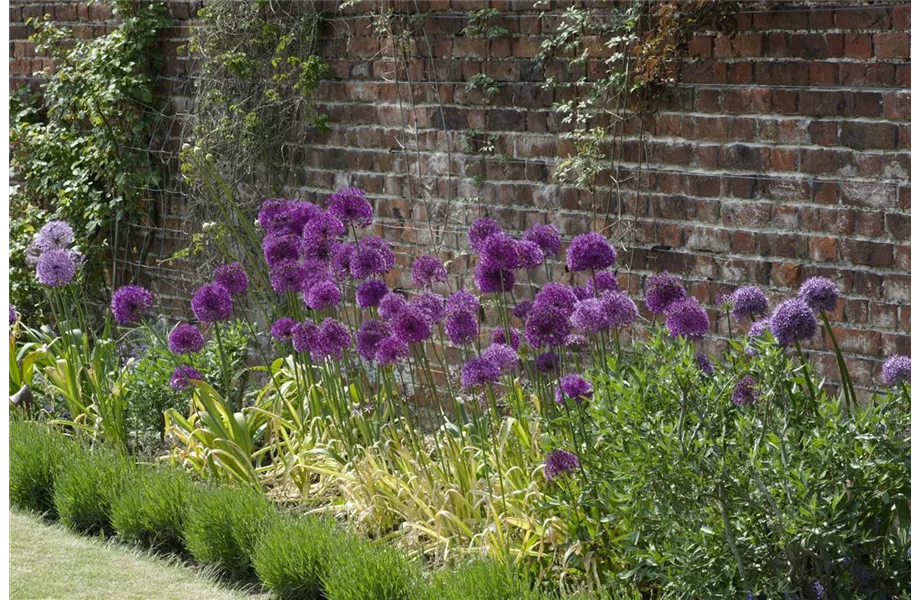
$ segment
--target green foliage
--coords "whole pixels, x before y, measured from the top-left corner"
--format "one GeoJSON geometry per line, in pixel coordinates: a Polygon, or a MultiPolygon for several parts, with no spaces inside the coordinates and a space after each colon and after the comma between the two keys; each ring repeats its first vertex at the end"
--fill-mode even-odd
{"type": "Polygon", "coordinates": [[[394,548],[378,544],[372,544],[362,539],[352,536],[339,539],[335,551],[330,557],[330,566],[323,580],[327,600],[408,600],[420,592],[422,584],[420,571],[399,551],[394,548]]]}
{"type": "Polygon", "coordinates": [[[452,571],[441,573],[430,587],[430,600],[538,600],[547,598],[535,590],[525,578],[502,564],[491,560],[475,560],[467,563],[452,571]]]}
{"type": "Polygon", "coordinates": [[[54,495],[54,485],[60,466],[68,454],[76,449],[60,435],[54,432],[45,424],[36,422],[11,419],[9,430],[10,469],[9,476],[10,501],[12,505],[39,513],[55,514],[54,495]]]}
{"type": "Polygon", "coordinates": [[[313,517],[298,518],[280,518],[275,520],[265,533],[257,547],[253,561],[256,573],[265,586],[281,598],[307,600],[323,598],[322,580],[326,575],[329,556],[338,551],[333,524],[313,517]]]}
{"type": "Polygon", "coordinates": [[[156,550],[177,553],[184,549],[183,533],[186,517],[197,491],[196,487],[190,479],[181,473],[164,468],[139,467],[131,475],[120,493],[113,499],[111,521],[115,531],[121,538],[156,550]]]}
{"type": "Polygon", "coordinates": [[[492,20],[501,17],[501,11],[496,8],[488,8],[468,12],[468,20],[469,24],[461,31],[461,35],[468,37],[483,37],[487,39],[491,39],[508,36],[510,32],[506,27],[492,24],[492,20]]]}
{"type": "Polygon", "coordinates": [[[499,92],[499,87],[496,81],[490,76],[483,74],[477,74],[469,78],[467,85],[467,90],[469,91],[478,90],[482,92],[487,100],[491,101],[495,95],[499,92]]]}
{"type": "Polygon", "coordinates": [[[62,523],[78,531],[89,533],[101,532],[108,533],[113,532],[111,519],[113,500],[121,493],[135,468],[133,462],[123,453],[101,448],[92,450],[70,453],[62,462],[60,472],[55,480],[54,501],[57,512],[62,523]]]}

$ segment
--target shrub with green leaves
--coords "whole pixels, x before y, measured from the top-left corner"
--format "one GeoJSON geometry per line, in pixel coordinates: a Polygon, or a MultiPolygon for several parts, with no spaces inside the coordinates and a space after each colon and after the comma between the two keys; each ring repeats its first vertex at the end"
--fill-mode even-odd
{"type": "Polygon", "coordinates": [[[112,502],[123,490],[135,467],[133,461],[123,453],[107,449],[100,448],[83,452],[72,453],[63,460],[60,471],[55,481],[54,502],[58,514],[62,523],[78,531],[89,533],[101,532],[112,533],[112,502]]]}
{"type": "Polygon", "coordinates": [[[424,593],[420,570],[397,549],[381,544],[373,544],[363,539],[351,536],[343,536],[335,546],[335,550],[330,556],[330,566],[323,579],[327,600],[406,600],[420,596],[424,593]]]}
{"type": "Polygon", "coordinates": [[[112,502],[112,524],[117,534],[123,539],[157,550],[178,553],[184,549],[183,532],[186,518],[197,489],[194,483],[183,474],[166,468],[141,467],[132,473],[122,491],[112,502]]]}
{"type": "Polygon", "coordinates": [[[336,552],[334,524],[312,517],[299,518],[279,518],[272,523],[257,546],[253,562],[258,578],[280,598],[303,599],[301,600],[324,598],[322,582],[327,570],[330,555],[336,552]]]}
{"type": "Polygon", "coordinates": [[[432,600],[546,600],[546,596],[535,590],[531,584],[522,576],[501,563],[491,560],[480,559],[468,562],[453,570],[439,574],[430,588],[428,598],[432,600]]]}
{"type": "Polygon", "coordinates": [[[41,422],[11,420],[9,429],[10,435],[9,447],[10,451],[10,501],[13,506],[51,515],[56,514],[54,499],[54,485],[60,466],[68,454],[77,450],[76,446],[41,422]]]}

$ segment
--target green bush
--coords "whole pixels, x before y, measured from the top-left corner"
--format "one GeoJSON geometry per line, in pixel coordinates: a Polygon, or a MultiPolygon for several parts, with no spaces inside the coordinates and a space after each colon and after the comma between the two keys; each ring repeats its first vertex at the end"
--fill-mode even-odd
{"type": "Polygon", "coordinates": [[[135,468],[133,462],[125,454],[107,449],[97,449],[68,455],[62,463],[60,472],[55,481],[54,502],[58,514],[62,523],[78,531],[89,533],[101,532],[112,533],[112,502],[120,494],[135,468]]]}
{"type": "Polygon", "coordinates": [[[249,576],[252,571],[252,562],[256,547],[263,534],[277,517],[273,505],[261,492],[237,488],[220,487],[205,489],[193,499],[192,506],[185,523],[184,538],[188,549],[199,562],[216,567],[227,574],[242,578],[249,576]]]}
{"type": "Polygon", "coordinates": [[[54,500],[54,484],[60,466],[68,453],[77,451],[76,446],[43,424],[35,422],[10,420],[10,501],[12,505],[52,516],[56,515],[54,500]]]}
{"type": "Polygon", "coordinates": [[[158,550],[177,553],[184,549],[183,531],[186,518],[196,491],[195,485],[183,474],[162,468],[139,468],[132,475],[122,491],[112,502],[112,524],[117,534],[123,539],[158,550]]]}
{"type": "Polygon", "coordinates": [[[338,550],[335,548],[333,524],[311,517],[301,518],[280,518],[273,522],[258,545],[253,559],[255,570],[260,580],[280,598],[313,599],[323,598],[322,580],[325,575],[330,555],[338,550]]]}
{"type": "Polygon", "coordinates": [[[429,596],[430,600],[541,600],[547,597],[535,590],[526,579],[500,563],[492,560],[473,560],[453,570],[445,572],[439,575],[431,587],[429,596]]]}
{"type": "Polygon", "coordinates": [[[405,600],[418,597],[424,597],[420,570],[397,549],[380,544],[373,544],[363,539],[348,535],[337,540],[335,550],[330,556],[330,564],[323,580],[327,600],[405,600]]]}

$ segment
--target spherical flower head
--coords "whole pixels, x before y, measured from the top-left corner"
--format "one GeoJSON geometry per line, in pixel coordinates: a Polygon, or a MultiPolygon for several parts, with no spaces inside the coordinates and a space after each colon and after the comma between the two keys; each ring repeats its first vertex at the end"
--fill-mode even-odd
{"type": "Polygon", "coordinates": [[[566,339],[570,332],[569,315],[564,311],[552,305],[536,303],[525,321],[524,337],[533,348],[538,348],[546,346],[562,346],[566,344],[566,339]]]}
{"type": "Polygon", "coordinates": [[[732,402],[737,406],[746,406],[754,404],[760,394],[757,388],[757,381],[749,375],[747,375],[738,381],[732,395],[732,402]]]}
{"type": "Polygon", "coordinates": [[[378,236],[366,236],[359,241],[359,250],[375,250],[382,261],[383,265],[381,274],[385,273],[395,267],[396,261],[395,253],[392,248],[392,245],[386,240],[378,236]]]}
{"type": "Polygon", "coordinates": [[[572,286],[572,291],[575,295],[576,299],[579,301],[595,297],[587,285],[582,286],[572,286]]]}
{"type": "Polygon", "coordinates": [[[143,287],[130,285],[121,287],[113,293],[111,307],[114,319],[118,324],[126,326],[138,324],[153,305],[153,295],[143,287]]]}
{"type": "Polygon", "coordinates": [[[375,361],[382,366],[389,366],[408,359],[410,353],[409,346],[396,336],[390,335],[379,342],[374,357],[375,361]]]}
{"type": "Polygon", "coordinates": [[[495,328],[491,334],[490,339],[493,344],[505,344],[510,346],[515,350],[519,349],[521,337],[517,330],[510,328],[508,332],[509,333],[510,341],[506,340],[506,332],[504,328],[495,328]]]}
{"type": "Polygon", "coordinates": [[[304,294],[304,300],[308,307],[314,310],[320,310],[337,306],[341,301],[341,293],[335,282],[331,281],[323,281],[317,283],[309,288],[304,294]]]}
{"type": "Polygon", "coordinates": [[[331,268],[339,279],[343,279],[351,276],[351,264],[357,252],[357,246],[353,243],[343,243],[337,242],[333,244],[331,252],[331,268]]]}
{"type": "Polygon", "coordinates": [[[481,245],[481,256],[480,263],[484,265],[484,268],[491,271],[502,270],[508,271],[518,267],[518,242],[508,235],[504,233],[496,233],[486,239],[481,245]]]}
{"type": "Polygon", "coordinates": [[[705,354],[699,353],[694,356],[698,367],[701,372],[707,375],[710,375],[714,373],[714,366],[710,359],[705,354]]]}
{"type": "Polygon", "coordinates": [[[302,235],[305,240],[319,240],[317,239],[332,240],[337,239],[344,235],[346,231],[345,225],[337,216],[326,210],[316,215],[306,224],[302,235]]]}
{"type": "Polygon", "coordinates": [[[551,482],[576,470],[580,467],[579,459],[575,454],[561,449],[556,449],[547,454],[544,464],[544,475],[547,481],[551,482]]]}
{"type": "Polygon", "coordinates": [[[299,261],[300,255],[300,243],[297,237],[292,234],[284,233],[273,233],[267,235],[263,240],[262,244],[263,254],[265,259],[269,266],[273,268],[283,263],[299,261]]]}
{"type": "Polygon", "coordinates": [[[593,394],[593,389],[590,383],[582,377],[576,374],[569,374],[561,377],[559,386],[556,390],[555,396],[557,404],[563,404],[566,399],[572,399],[578,402],[582,402],[591,398],[593,394]]]}
{"type": "Polygon", "coordinates": [[[686,298],[686,292],[677,279],[669,275],[666,270],[656,275],[649,277],[646,283],[645,294],[645,303],[648,310],[656,314],[666,314],[668,309],[672,304],[686,298]]]}
{"type": "Polygon", "coordinates": [[[240,263],[236,262],[215,267],[213,275],[215,282],[223,286],[233,295],[245,293],[247,291],[249,283],[248,277],[240,263]]]}
{"type": "Polygon", "coordinates": [[[597,297],[601,295],[605,292],[615,292],[619,291],[619,284],[614,273],[607,271],[597,271],[589,280],[587,284],[587,288],[591,296],[597,297]]]}
{"type": "Polygon", "coordinates": [[[535,369],[540,373],[546,374],[553,373],[559,365],[560,361],[559,356],[553,352],[546,352],[537,356],[535,360],[535,369]]]}
{"type": "Polygon", "coordinates": [[[835,310],[839,293],[837,286],[829,279],[822,277],[811,277],[804,281],[799,290],[798,297],[803,300],[816,312],[831,312],[835,310]]]}
{"type": "Polygon", "coordinates": [[[289,211],[288,200],[276,198],[263,201],[258,214],[257,219],[259,227],[268,234],[280,232],[289,233],[289,211]]]}
{"type": "Polygon", "coordinates": [[[404,297],[397,293],[393,292],[387,292],[379,302],[378,311],[380,316],[385,319],[390,320],[395,318],[404,310],[408,307],[408,303],[404,297]]]}
{"type": "Polygon", "coordinates": [[[192,300],[192,310],[198,320],[207,323],[224,321],[229,320],[232,314],[232,297],[225,287],[215,282],[201,286],[196,292],[192,300]]]}
{"type": "Polygon", "coordinates": [[[500,293],[507,292],[513,289],[515,278],[513,271],[500,269],[490,269],[482,261],[474,268],[473,277],[478,289],[485,294],[500,293]]]}
{"type": "Polygon", "coordinates": [[[551,282],[543,286],[536,295],[533,308],[540,306],[549,306],[563,311],[567,317],[570,316],[578,299],[572,288],[560,283],[551,282]]]}
{"type": "Polygon", "coordinates": [[[18,319],[18,317],[15,306],[13,304],[9,304],[9,324],[11,325],[15,323],[18,319]]]}
{"type": "Polygon", "coordinates": [[[432,333],[431,325],[423,312],[416,307],[410,305],[400,312],[393,320],[393,331],[396,336],[405,343],[410,344],[421,342],[429,338],[432,333]]]}
{"type": "Polygon", "coordinates": [[[613,265],[616,259],[616,251],[604,236],[594,232],[575,236],[566,252],[567,263],[570,271],[576,272],[580,271],[593,270],[597,271],[605,269],[613,265]]]}
{"type": "Polygon", "coordinates": [[[176,326],[168,335],[168,346],[171,352],[182,355],[185,354],[193,354],[199,352],[205,346],[205,340],[199,329],[195,325],[184,323],[176,326]]]}
{"type": "Polygon", "coordinates": [[[525,300],[521,302],[514,307],[512,312],[514,316],[522,321],[526,320],[526,318],[534,304],[532,301],[525,300]]]}
{"type": "Polygon", "coordinates": [[[300,291],[303,287],[306,276],[306,272],[301,264],[291,261],[276,264],[271,270],[270,274],[271,286],[274,291],[279,294],[300,291]]]}
{"type": "Polygon", "coordinates": [[[72,282],[76,273],[76,265],[72,253],[68,250],[49,250],[44,252],[40,255],[36,264],[36,272],[38,280],[42,285],[49,287],[60,287],[65,286],[72,282]]]}
{"type": "Polygon", "coordinates": [[[592,333],[601,331],[608,328],[610,324],[609,316],[602,301],[596,298],[590,298],[585,300],[581,300],[576,303],[574,312],[570,318],[572,326],[577,330],[584,333],[592,333]]]}
{"type": "Polygon", "coordinates": [[[484,243],[490,236],[503,232],[498,222],[490,218],[479,218],[471,225],[468,231],[469,242],[471,247],[478,252],[482,252],[484,243]]]}
{"type": "Polygon", "coordinates": [[[473,357],[463,367],[461,371],[461,386],[465,389],[471,389],[481,385],[496,383],[499,379],[501,374],[499,367],[491,361],[483,357],[473,357]]]}
{"type": "Polygon", "coordinates": [[[297,236],[301,236],[307,223],[322,212],[320,208],[311,202],[303,201],[292,201],[288,204],[289,220],[289,230],[297,236]]]}
{"type": "Polygon", "coordinates": [[[294,319],[287,317],[282,317],[275,321],[270,330],[270,334],[276,341],[283,342],[290,341],[292,337],[294,328],[298,324],[294,319]]]}
{"type": "Polygon", "coordinates": [[[60,250],[67,249],[74,240],[74,232],[70,225],[63,221],[55,220],[47,223],[39,230],[34,239],[34,244],[39,253],[43,253],[52,250],[60,250]]]}
{"type": "Polygon", "coordinates": [[[450,314],[459,312],[478,313],[480,306],[479,300],[477,297],[465,290],[459,290],[449,296],[446,303],[446,312],[450,314]]]}
{"type": "Polygon", "coordinates": [[[600,299],[609,320],[611,327],[626,327],[632,324],[638,316],[638,309],[635,303],[627,294],[617,291],[607,291],[602,294],[600,299]]]}
{"type": "Polygon", "coordinates": [[[708,333],[710,326],[710,321],[706,312],[699,304],[696,298],[689,297],[671,304],[668,310],[665,325],[672,337],[684,336],[690,338],[700,338],[708,333]]]}
{"type": "Polygon", "coordinates": [[[417,257],[412,266],[411,277],[414,285],[420,288],[430,289],[435,283],[447,281],[447,273],[445,268],[441,261],[437,257],[429,255],[417,257]]]}
{"type": "Polygon", "coordinates": [[[910,384],[910,373],[911,361],[910,357],[899,355],[895,355],[886,360],[882,367],[882,379],[885,384],[891,386],[895,386],[905,382],[910,384]]]}
{"type": "Polygon", "coordinates": [[[180,391],[188,388],[192,380],[203,380],[202,374],[195,368],[187,365],[177,366],[170,379],[169,385],[173,390],[180,391]]]}
{"type": "Polygon", "coordinates": [[[770,329],[774,337],[781,346],[785,346],[795,343],[809,340],[815,335],[817,328],[817,320],[810,306],[803,300],[796,298],[784,301],[778,305],[770,319],[770,329]]]}
{"type": "Polygon", "coordinates": [[[357,280],[363,280],[375,275],[380,275],[384,274],[389,270],[387,260],[384,254],[385,251],[377,246],[370,244],[359,244],[357,249],[349,264],[349,270],[351,277],[357,280]]]}
{"type": "Polygon", "coordinates": [[[761,336],[764,332],[770,328],[770,319],[765,318],[753,322],[749,330],[748,335],[751,337],[757,337],[761,336]]]}
{"type": "Polygon", "coordinates": [[[356,348],[359,356],[368,361],[372,361],[382,340],[391,335],[390,327],[385,323],[378,320],[371,319],[363,322],[355,336],[356,340],[356,348]]]}
{"type": "Polygon", "coordinates": [[[585,335],[578,333],[571,333],[566,338],[565,347],[574,353],[586,353],[589,348],[589,341],[585,335]]]}
{"type": "Polygon", "coordinates": [[[483,352],[482,357],[491,362],[497,367],[500,373],[512,373],[517,367],[519,360],[516,351],[510,346],[503,344],[493,344],[483,352]]]}
{"type": "Polygon", "coordinates": [[[479,337],[479,325],[475,314],[468,312],[454,312],[447,315],[445,323],[445,331],[452,344],[460,346],[466,345],[471,343],[479,337]]]}
{"type": "Polygon", "coordinates": [[[543,252],[537,244],[531,241],[524,240],[516,242],[517,248],[517,262],[515,268],[520,269],[534,269],[542,265],[544,261],[543,252]]]}
{"type": "Polygon", "coordinates": [[[443,320],[445,315],[445,302],[443,297],[438,294],[431,292],[424,292],[417,296],[410,302],[410,306],[419,310],[424,316],[429,324],[433,326],[443,320]]]}
{"type": "Polygon", "coordinates": [[[732,307],[730,313],[734,319],[739,320],[746,318],[754,319],[767,313],[768,309],[768,304],[767,299],[762,290],[755,286],[744,286],[735,290],[731,295],[728,300],[732,307]]]}
{"type": "Polygon", "coordinates": [[[344,224],[359,227],[365,227],[371,225],[373,221],[373,208],[366,198],[365,191],[357,188],[345,188],[334,193],[330,196],[327,206],[327,211],[338,218],[344,224]]]}
{"type": "Polygon", "coordinates": [[[386,285],[382,280],[372,279],[364,282],[357,286],[355,296],[359,307],[366,308],[377,307],[380,303],[382,299],[389,291],[386,285]]]}
{"type": "Polygon", "coordinates": [[[304,276],[301,284],[300,291],[307,292],[314,286],[322,282],[333,282],[335,278],[331,269],[325,262],[314,259],[307,259],[300,265],[304,276]]]}
{"type": "Polygon", "coordinates": [[[341,322],[331,318],[325,319],[320,327],[315,346],[311,351],[312,356],[319,359],[327,357],[332,357],[338,359],[342,358],[345,350],[351,346],[351,336],[346,326],[341,322]]]}
{"type": "Polygon", "coordinates": [[[524,235],[524,240],[534,243],[540,248],[544,258],[546,258],[557,255],[561,248],[561,237],[557,228],[551,224],[540,225],[538,224],[527,230],[524,235]]]}
{"type": "Polygon", "coordinates": [[[306,352],[314,352],[318,347],[320,330],[312,321],[305,321],[304,322],[295,324],[291,332],[294,350],[301,353],[306,352]]]}

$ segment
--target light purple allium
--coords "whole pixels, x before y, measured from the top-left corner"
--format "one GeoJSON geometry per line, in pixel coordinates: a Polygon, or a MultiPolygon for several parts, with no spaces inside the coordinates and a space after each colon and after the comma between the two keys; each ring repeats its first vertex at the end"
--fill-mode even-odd
{"type": "Polygon", "coordinates": [[[565,347],[574,352],[579,352],[583,353],[587,351],[589,347],[589,343],[587,337],[579,333],[573,333],[566,336],[565,347]]]}
{"type": "Polygon", "coordinates": [[[710,375],[714,373],[714,366],[709,357],[702,353],[698,353],[695,357],[696,362],[698,367],[701,372],[707,375],[710,375]]]}
{"type": "Polygon", "coordinates": [[[508,235],[504,233],[496,233],[482,242],[480,251],[481,253],[480,264],[484,265],[484,269],[490,271],[509,271],[518,267],[518,242],[508,235]]]}
{"type": "Polygon", "coordinates": [[[231,295],[222,285],[211,283],[201,286],[196,292],[191,303],[193,312],[198,320],[204,322],[214,322],[225,321],[231,318],[233,308],[231,295]]]}
{"type": "Polygon", "coordinates": [[[478,313],[480,307],[480,303],[478,298],[466,290],[459,290],[448,297],[446,304],[446,312],[450,314],[459,312],[478,313]]]}
{"type": "Polygon", "coordinates": [[[117,289],[112,295],[111,307],[114,319],[119,324],[125,326],[138,324],[153,305],[153,298],[152,293],[140,286],[129,285],[117,289]]]}
{"type": "Polygon", "coordinates": [[[353,225],[357,227],[365,227],[371,225],[373,221],[373,208],[367,200],[365,191],[357,188],[347,188],[335,192],[330,196],[327,206],[327,211],[338,218],[344,225],[353,225]]]}
{"type": "Polygon", "coordinates": [[[327,240],[330,242],[343,236],[346,231],[345,225],[338,217],[326,210],[314,216],[304,228],[303,235],[304,240],[309,242],[312,241],[327,240]]]}
{"type": "Polygon", "coordinates": [[[839,295],[839,291],[836,285],[829,279],[817,276],[809,278],[803,282],[798,293],[798,297],[803,300],[816,312],[833,312],[836,307],[839,295]]]}
{"type": "Polygon", "coordinates": [[[525,240],[517,242],[517,255],[518,257],[515,269],[534,269],[542,265],[544,261],[543,252],[535,242],[525,240]]]}
{"type": "Polygon", "coordinates": [[[18,319],[18,317],[15,306],[13,304],[9,304],[9,324],[11,325],[15,323],[18,319]]]}
{"type": "Polygon", "coordinates": [[[490,218],[479,218],[471,225],[468,231],[469,243],[472,248],[478,252],[481,252],[484,243],[488,238],[494,234],[502,233],[502,230],[498,222],[490,218]]]}
{"type": "Polygon", "coordinates": [[[332,281],[322,281],[317,283],[309,288],[304,294],[304,300],[308,307],[314,310],[321,310],[336,306],[341,302],[342,296],[338,286],[332,281]]]}
{"type": "Polygon", "coordinates": [[[732,306],[730,313],[733,318],[737,320],[741,320],[747,318],[755,319],[768,313],[768,304],[767,299],[762,290],[756,286],[744,286],[735,290],[730,296],[728,300],[732,306]]]}
{"type": "Polygon", "coordinates": [[[301,236],[303,231],[307,223],[322,212],[320,208],[311,202],[303,201],[293,201],[288,204],[289,217],[289,228],[296,236],[301,236]]]}
{"type": "Polygon", "coordinates": [[[817,320],[810,306],[803,300],[796,298],[784,301],[777,306],[770,320],[770,329],[774,337],[781,346],[809,340],[815,335],[817,328],[817,320]]]}
{"type": "Polygon", "coordinates": [[[482,353],[482,357],[496,365],[501,373],[511,373],[516,369],[519,363],[519,359],[515,349],[510,346],[503,344],[493,344],[482,353]]]}
{"type": "Polygon", "coordinates": [[[235,262],[229,264],[221,265],[215,268],[213,273],[214,281],[219,284],[224,286],[232,295],[246,293],[249,283],[248,277],[240,263],[235,262]]]}
{"type": "Polygon", "coordinates": [[[590,270],[600,271],[613,265],[616,260],[616,251],[606,238],[598,233],[592,232],[577,236],[573,239],[566,252],[567,262],[569,269],[574,272],[590,270]]]}
{"type": "Polygon", "coordinates": [[[535,362],[535,369],[541,373],[546,374],[554,372],[560,362],[559,356],[553,352],[545,352],[536,357],[535,362]]]}
{"type": "Polygon", "coordinates": [[[525,300],[516,305],[512,311],[514,316],[522,321],[526,320],[526,318],[534,304],[532,301],[527,301],[525,300]]]}
{"type": "Polygon", "coordinates": [[[583,286],[572,286],[572,291],[576,297],[579,301],[595,297],[587,285],[583,286]]]}
{"type": "Polygon", "coordinates": [[[280,342],[285,342],[290,341],[293,334],[293,331],[297,323],[294,319],[287,317],[282,317],[275,321],[270,330],[271,337],[280,342]]]}
{"type": "Polygon", "coordinates": [[[732,402],[738,406],[745,406],[754,404],[760,394],[757,388],[757,381],[748,374],[745,377],[738,381],[732,395],[732,402]]]}
{"type": "Polygon", "coordinates": [[[911,361],[910,357],[902,355],[896,355],[887,359],[882,367],[882,377],[883,381],[886,385],[893,386],[898,385],[904,382],[910,383],[910,375],[911,361]]]}
{"type": "Polygon", "coordinates": [[[812,586],[814,590],[815,594],[816,600],[823,600],[825,596],[825,590],[820,580],[814,581],[812,586]]]}
{"type": "Polygon", "coordinates": [[[203,336],[197,326],[188,323],[184,323],[176,326],[168,335],[168,346],[171,352],[178,354],[193,354],[198,352],[205,346],[205,341],[203,336]]]}
{"type": "Polygon", "coordinates": [[[492,344],[498,344],[509,345],[515,350],[519,349],[521,337],[518,331],[512,328],[509,328],[510,338],[510,342],[506,341],[506,333],[504,328],[495,328],[492,332],[490,337],[492,344]]]}
{"type": "Polygon", "coordinates": [[[557,449],[549,452],[546,457],[544,465],[544,475],[547,480],[551,482],[576,470],[580,467],[579,459],[575,454],[561,449],[557,449]]]}
{"type": "Polygon", "coordinates": [[[301,353],[306,352],[313,352],[318,348],[320,331],[318,326],[311,321],[303,321],[305,322],[295,324],[292,330],[292,334],[293,346],[296,351],[301,353]]]}
{"type": "Polygon", "coordinates": [[[393,334],[380,341],[375,352],[375,361],[382,366],[392,365],[407,359],[410,353],[409,346],[393,334]]]}
{"type": "Polygon", "coordinates": [[[39,253],[43,253],[52,250],[60,250],[67,249],[74,240],[74,232],[70,225],[63,221],[59,220],[47,222],[39,231],[34,238],[34,244],[39,253]]]}
{"type": "Polygon", "coordinates": [[[262,246],[264,257],[269,266],[273,268],[283,263],[299,261],[300,255],[300,243],[297,237],[292,234],[273,233],[268,235],[263,239],[262,246]]]}
{"type": "Polygon", "coordinates": [[[700,338],[707,334],[711,325],[707,312],[702,308],[694,297],[689,297],[682,300],[672,303],[668,309],[665,325],[672,337],[682,336],[692,338],[700,338]]]}
{"type": "Polygon", "coordinates": [[[609,291],[602,294],[600,300],[606,312],[611,327],[626,327],[632,324],[634,320],[638,317],[638,309],[635,303],[627,294],[617,291],[609,291]]]}
{"type": "Polygon", "coordinates": [[[491,361],[483,357],[473,357],[463,367],[461,371],[461,384],[464,389],[470,389],[480,385],[496,383],[499,379],[501,374],[499,367],[491,361]]]}
{"type": "Polygon", "coordinates": [[[372,361],[382,340],[391,335],[390,327],[385,323],[376,319],[371,319],[363,322],[355,336],[356,340],[356,348],[359,355],[367,361],[372,361]]]}
{"type": "Polygon", "coordinates": [[[335,242],[332,247],[331,254],[331,267],[336,276],[340,279],[351,277],[351,264],[357,252],[357,246],[353,243],[349,243],[335,242]]]}
{"type": "Polygon", "coordinates": [[[315,358],[321,358],[330,357],[338,359],[342,358],[345,350],[351,346],[351,336],[346,326],[339,321],[331,318],[328,318],[323,321],[316,339],[315,347],[311,349],[311,355],[315,358]]]}
{"type": "Polygon", "coordinates": [[[382,299],[389,291],[384,281],[372,279],[364,282],[357,286],[355,296],[359,307],[364,308],[377,307],[380,303],[382,299]]]}
{"type": "Polygon", "coordinates": [[[266,199],[262,204],[259,211],[257,219],[260,228],[267,233],[274,233],[279,232],[288,233],[289,217],[288,201],[284,199],[266,199]]]}
{"type": "Polygon", "coordinates": [[[770,326],[770,319],[765,318],[757,321],[753,322],[749,330],[748,335],[751,337],[758,337],[762,335],[770,326]]]}
{"type": "Polygon", "coordinates": [[[462,346],[470,343],[477,339],[479,335],[479,326],[475,313],[459,311],[447,314],[445,325],[445,331],[450,341],[455,345],[462,346]]]}
{"type": "Polygon", "coordinates": [[[198,370],[191,366],[183,365],[182,366],[176,367],[170,379],[169,385],[173,390],[180,391],[188,388],[192,380],[203,381],[203,376],[198,370]]]}
{"type": "Polygon", "coordinates": [[[413,282],[416,287],[430,289],[435,283],[447,281],[447,273],[445,268],[438,256],[426,255],[417,258],[412,265],[411,276],[413,282]]]}
{"type": "Polygon", "coordinates": [[[587,282],[587,288],[592,296],[598,297],[605,292],[615,292],[619,291],[619,284],[614,273],[605,270],[596,272],[592,278],[587,282]]]}
{"type": "Polygon", "coordinates": [[[600,299],[594,298],[589,298],[580,301],[576,304],[575,309],[570,319],[572,326],[577,330],[586,333],[594,333],[607,329],[610,325],[609,315],[605,308],[604,304],[600,299]]]}
{"type": "Polygon", "coordinates": [[[535,243],[541,250],[545,259],[546,258],[557,255],[561,247],[561,238],[558,230],[553,224],[547,224],[543,225],[534,225],[524,233],[524,240],[535,243]]]}
{"type": "Polygon", "coordinates": [[[485,294],[500,293],[507,292],[512,290],[515,282],[514,272],[509,270],[490,270],[484,263],[480,262],[474,269],[473,275],[474,281],[480,291],[485,294]]]}
{"type": "Polygon", "coordinates": [[[645,304],[649,311],[658,314],[666,314],[668,309],[672,304],[686,298],[686,292],[676,277],[670,276],[666,270],[656,275],[649,277],[646,283],[645,292],[645,304]]]}
{"type": "Polygon", "coordinates": [[[572,399],[579,403],[590,399],[593,395],[593,388],[589,382],[579,375],[575,374],[569,374],[561,377],[559,386],[556,390],[555,395],[556,403],[563,404],[566,399],[572,399]]]}
{"type": "Polygon", "coordinates": [[[534,348],[538,348],[546,346],[563,346],[570,332],[569,321],[569,315],[564,311],[552,305],[536,303],[529,314],[525,323],[524,336],[528,343],[534,348]]]}
{"type": "Polygon", "coordinates": [[[378,254],[382,259],[384,264],[384,273],[394,268],[396,263],[395,253],[390,242],[378,236],[366,236],[360,240],[359,247],[362,251],[366,248],[376,250],[378,254]]]}
{"type": "Polygon", "coordinates": [[[38,280],[42,285],[49,287],[61,287],[70,284],[74,279],[76,272],[76,266],[73,254],[68,250],[49,250],[44,252],[39,256],[36,266],[36,272],[38,280]]]}
{"type": "Polygon", "coordinates": [[[403,296],[395,292],[387,292],[380,301],[378,307],[378,311],[380,316],[385,319],[390,320],[397,316],[408,307],[408,302],[403,296]]]}
{"type": "Polygon", "coordinates": [[[417,308],[410,305],[401,311],[393,320],[393,332],[399,339],[408,344],[421,342],[429,338],[432,333],[431,325],[423,312],[417,308]]]}
{"type": "Polygon", "coordinates": [[[560,283],[551,282],[544,285],[536,295],[532,310],[539,306],[549,306],[563,311],[567,317],[571,315],[578,300],[577,296],[570,287],[560,283]]]}
{"type": "Polygon", "coordinates": [[[412,299],[410,306],[417,308],[425,317],[429,324],[433,326],[439,323],[444,319],[445,313],[445,301],[442,295],[431,292],[424,292],[412,299]]]}
{"type": "Polygon", "coordinates": [[[390,249],[381,247],[373,243],[364,243],[371,238],[363,238],[359,244],[358,248],[350,263],[350,273],[353,278],[357,280],[361,280],[366,279],[375,275],[384,275],[389,269],[389,262],[384,254],[390,249]]]}
{"type": "Polygon", "coordinates": [[[304,267],[299,263],[291,261],[276,264],[271,270],[270,274],[271,286],[274,291],[279,294],[301,291],[304,285],[306,274],[304,267]]]}
{"type": "Polygon", "coordinates": [[[33,240],[27,247],[25,251],[25,261],[26,265],[30,267],[34,267],[37,263],[42,251],[37,245],[36,240],[33,240]]]}

